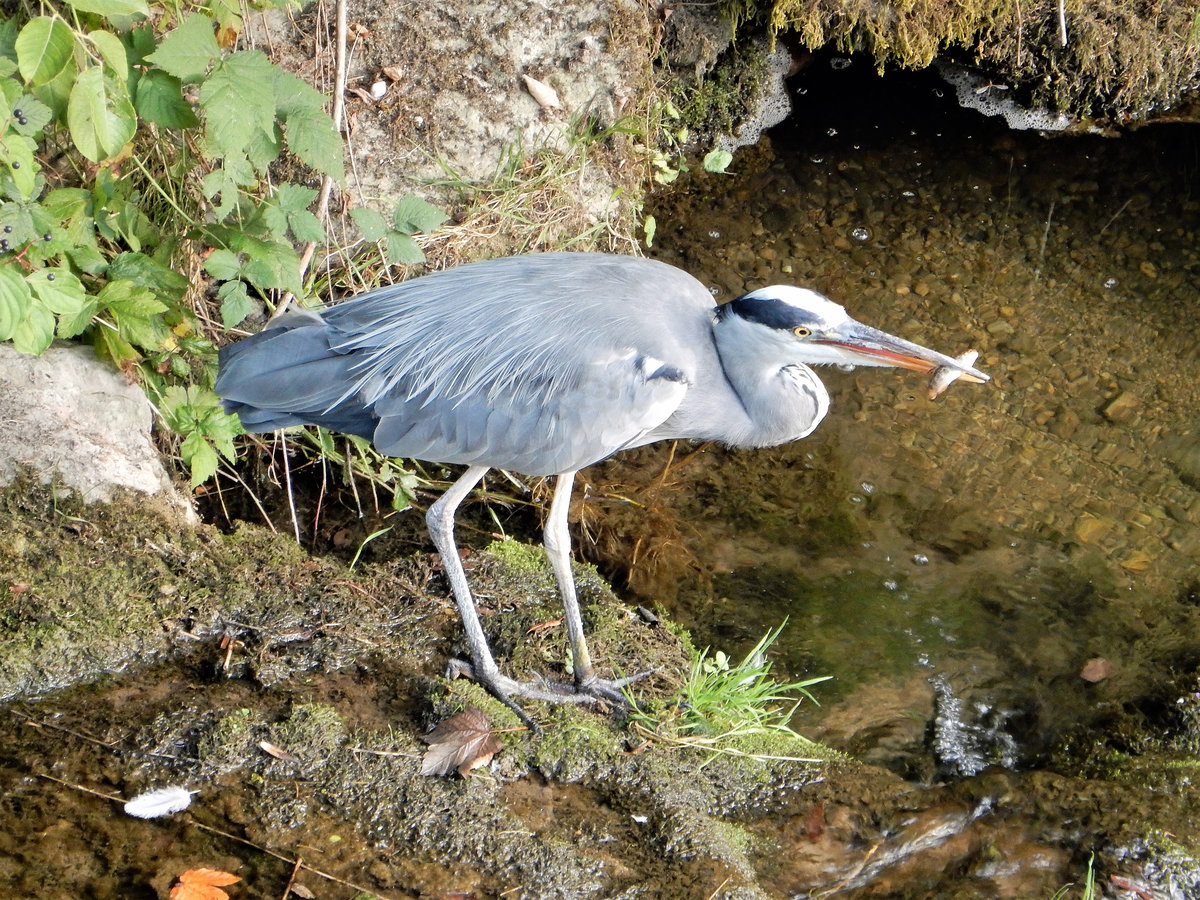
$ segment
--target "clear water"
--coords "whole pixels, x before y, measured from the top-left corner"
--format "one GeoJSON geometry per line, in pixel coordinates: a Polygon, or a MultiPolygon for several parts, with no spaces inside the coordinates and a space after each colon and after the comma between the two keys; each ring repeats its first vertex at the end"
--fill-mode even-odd
{"type": "MultiPolygon", "coordinates": [[[[955,108],[952,95],[932,72],[880,78],[862,61],[839,71],[821,61],[795,78],[797,111],[757,154],[735,160],[730,176],[695,174],[686,197],[659,206],[656,254],[709,282],[719,300],[772,283],[804,283],[843,303],[856,318],[954,355],[975,347],[991,385],[957,384],[932,402],[919,375],[889,370],[821,371],[834,399],[830,416],[812,439],[758,454],[714,451],[673,473],[689,498],[677,502],[689,564],[711,578],[713,602],[680,601],[680,613],[716,646],[745,647],[786,614],[782,663],[796,674],[836,676],[805,723],[811,731],[907,772],[917,768],[939,681],[949,684],[975,714],[999,718],[1026,766],[1072,730],[1101,727],[1121,707],[1154,719],[1200,663],[1200,435],[1200,409],[1198,133],[1191,125],[1150,127],[1117,140],[1092,136],[1046,139],[955,108]],[[1089,660],[1103,660],[1099,682],[1080,677],[1089,660]]],[[[649,579],[656,597],[671,578],[649,579]]]]}

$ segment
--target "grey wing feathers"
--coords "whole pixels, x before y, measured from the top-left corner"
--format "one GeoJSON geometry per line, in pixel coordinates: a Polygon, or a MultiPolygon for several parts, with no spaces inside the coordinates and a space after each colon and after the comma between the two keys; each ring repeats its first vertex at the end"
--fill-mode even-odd
{"type": "Polygon", "coordinates": [[[350,362],[345,356],[331,351],[325,324],[317,315],[310,313],[293,313],[283,317],[259,334],[221,349],[219,371],[215,389],[228,412],[237,414],[248,431],[266,431],[304,424],[318,424],[341,432],[371,437],[376,423],[375,417],[361,404],[339,401],[352,381],[349,371],[350,362]]]}
{"type": "Polygon", "coordinates": [[[637,441],[672,414],[688,390],[688,354],[671,336],[706,321],[712,304],[703,286],[678,269],[649,261],[595,254],[548,254],[510,258],[462,267],[370,293],[321,313],[319,325],[303,314],[223,352],[218,391],[251,428],[304,420],[372,436],[382,452],[437,461],[499,466],[535,475],[580,468],[637,441]],[[236,348],[260,340],[263,348],[242,358],[236,348]],[[256,395],[247,385],[260,377],[273,382],[256,395]]]}

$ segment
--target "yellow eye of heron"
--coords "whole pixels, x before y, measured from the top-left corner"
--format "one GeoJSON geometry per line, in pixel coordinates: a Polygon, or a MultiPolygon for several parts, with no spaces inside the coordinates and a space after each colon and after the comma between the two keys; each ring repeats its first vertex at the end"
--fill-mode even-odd
{"type": "Polygon", "coordinates": [[[812,332],[811,328],[804,326],[798,326],[793,329],[794,335],[799,338],[805,338],[811,336],[812,332]]]}

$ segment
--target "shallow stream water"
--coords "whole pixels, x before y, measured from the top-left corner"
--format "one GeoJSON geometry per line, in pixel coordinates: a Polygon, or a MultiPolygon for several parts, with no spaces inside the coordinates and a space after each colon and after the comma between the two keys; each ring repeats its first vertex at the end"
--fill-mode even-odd
{"type": "Polygon", "coordinates": [[[834,675],[797,721],[803,730],[926,784],[997,769],[1026,770],[1061,764],[1064,748],[1104,745],[1132,723],[1170,744],[1196,688],[1200,570],[1200,195],[1200,133],[1192,126],[1158,126],[1121,137],[1043,137],[956,107],[953,94],[933,72],[878,77],[867,61],[821,59],[794,79],[796,111],[754,154],[736,159],[730,176],[695,174],[688,190],[658,207],[655,256],[693,271],[720,301],[771,283],[798,283],[821,290],[861,320],[953,355],[975,348],[992,384],[957,384],[931,402],[922,377],[895,369],[821,370],[833,398],[830,416],[812,438],[757,454],[713,450],[669,474],[690,493],[678,511],[679,567],[711,580],[715,603],[672,588],[678,577],[642,576],[646,595],[673,597],[674,612],[698,631],[698,642],[743,650],[787,616],[779,664],[794,676],[834,675]]]}

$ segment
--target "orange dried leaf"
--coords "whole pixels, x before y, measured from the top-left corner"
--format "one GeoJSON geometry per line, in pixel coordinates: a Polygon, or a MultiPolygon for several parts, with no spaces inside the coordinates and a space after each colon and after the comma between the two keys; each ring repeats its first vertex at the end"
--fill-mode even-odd
{"type": "Polygon", "coordinates": [[[491,730],[486,716],[477,708],[469,707],[462,712],[443,721],[422,740],[430,745],[422,760],[422,774],[447,776],[456,770],[463,778],[474,768],[487,764],[503,745],[491,730]]]}
{"type": "Polygon", "coordinates": [[[170,891],[170,900],[228,900],[229,896],[221,887],[241,881],[241,877],[224,871],[207,868],[199,868],[186,871],[179,876],[179,883],[170,891]]]}
{"type": "Polygon", "coordinates": [[[179,876],[180,883],[190,884],[220,886],[226,886],[242,881],[241,877],[224,871],[204,867],[186,871],[179,876]]]}

